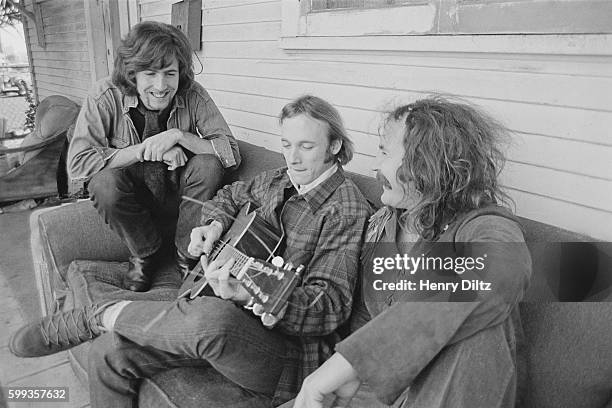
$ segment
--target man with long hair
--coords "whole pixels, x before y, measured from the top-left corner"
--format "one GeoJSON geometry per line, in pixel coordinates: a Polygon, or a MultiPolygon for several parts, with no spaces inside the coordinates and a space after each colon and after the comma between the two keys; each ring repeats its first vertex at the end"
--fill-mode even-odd
{"type": "Polygon", "coordinates": [[[147,291],[163,244],[159,227],[160,219],[177,219],[175,241],[178,270],[183,273],[197,263],[187,253],[190,232],[199,218],[200,206],[180,198],[182,194],[203,201],[211,198],[220,186],[225,169],[236,168],[240,162],[238,146],[221,114],[206,90],[194,80],[191,48],[185,35],[173,26],[157,22],[143,22],[135,26],[126,36],[117,51],[112,77],[99,81],[88,95],[77,120],[67,159],[69,174],[72,179],[89,180],[88,188],[95,207],[103,218],[125,243],[131,255],[129,268],[123,283],[126,290],[147,291]]]}

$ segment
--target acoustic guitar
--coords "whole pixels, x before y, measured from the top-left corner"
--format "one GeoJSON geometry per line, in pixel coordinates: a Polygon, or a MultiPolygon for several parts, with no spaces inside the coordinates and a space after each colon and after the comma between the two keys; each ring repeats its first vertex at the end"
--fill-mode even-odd
{"type": "MultiPolygon", "coordinates": [[[[246,204],[241,209],[229,229],[214,246],[209,257],[209,262],[218,259],[226,259],[234,258],[235,262],[229,272],[245,289],[253,297],[246,307],[260,318],[265,327],[272,327],[279,321],[279,314],[284,308],[292,291],[299,284],[304,266],[300,265],[296,268],[292,263],[286,262],[276,253],[284,237],[284,233],[278,234],[275,229],[259,216],[256,211],[251,211],[251,204],[246,204]]],[[[187,275],[179,291],[179,299],[183,297],[193,299],[201,294],[207,284],[201,264],[199,261],[197,266],[187,275]]]]}

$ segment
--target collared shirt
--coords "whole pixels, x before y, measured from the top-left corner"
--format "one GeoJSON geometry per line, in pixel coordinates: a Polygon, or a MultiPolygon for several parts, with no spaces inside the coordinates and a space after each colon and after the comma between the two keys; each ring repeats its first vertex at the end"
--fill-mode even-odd
{"type": "Polygon", "coordinates": [[[339,337],[336,331],[350,316],[354,288],[357,280],[360,251],[367,220],[371,212],[369,204],[353,182],[345,178],[343,170],[339,169],[313,189],[299,196],[284,168],[262,173],[249,181],[240,181],[221,189],[214,198],[206,203],[203,209],[203,224],[212,219],[220,222],[225,232],[231,224],[233,218],[244,204],[251,203],[258,207],[258,215],[280,231],[282,227],[286,234],[281,254],[284,259],[296,265],[305,265],[301,284],[291,293],[285,313],[273,330],[283,333],[291,345],[286,364],[275,394],[274,403],[277,405],[294,397],[304,379],[330,356],[339,337]]]}
{"type": "MultiPolygon", "coordinates": [[[[114,156],[118,150],[142,142],[130,116],[130,109],[138,106],[138,97],[134,95],[124,95],[111,81],[109,77],[98,82],[86,98],[76,123],[73,137],[70,144],[67,161],[69,174],[73,179],[88,179],[105,167],[108,160],[114,156]]],[[[189,90],[175,95],[167,123],[167,129],[175,128],[192,133],[210,141],[224,168],[233,168],[238,166],[241,160],[237,143],[218,109],[204,88],[195,81],[189,90]]]]}
{"type": "Polygon", "coordinates": [[[302,195],[314,189],[324,181],[330,177],[337,171],[338,167],[337,165],[334,165],[331,167],[310,183],[305,185],[298,185],[293,179],[288,169],[287,173],[293,185],[298,192],[298,193],[302,195]]]}

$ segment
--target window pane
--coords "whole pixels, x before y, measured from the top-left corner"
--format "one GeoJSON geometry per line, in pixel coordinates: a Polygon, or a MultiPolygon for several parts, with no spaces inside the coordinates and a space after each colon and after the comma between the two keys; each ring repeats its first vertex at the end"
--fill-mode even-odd
{"type": "Polygon", "coordinates": [[[311,0],[311,11],[324,11],[344,9],[363,9],[376,8],[400,6],[406,4],[423,3],[423,0],[311,0]]]}

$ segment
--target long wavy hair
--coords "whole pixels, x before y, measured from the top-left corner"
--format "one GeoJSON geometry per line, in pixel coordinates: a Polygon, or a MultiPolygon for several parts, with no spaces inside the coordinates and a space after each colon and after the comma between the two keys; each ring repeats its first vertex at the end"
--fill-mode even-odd
{"type": "Polygon", "coordinates": [[[396,175],[404,190],[415,189],[420,196],[416,206],[400,214],[400,222],[403,227],[413,229],[426,239],[435,240],[449,223],[460,213],[494,204],[510,206],[513,200],[500,189],[498,177],[506,160],[500,146],[509,140],[507,129],[494,119],[477,108],[463,101],[455,102],[441,96],[433,96],[397,108],[387,116],[387,121],[405,121],[405,131],[403,139],[405,155],[396,175]],[[413,225],[407,225],[410,218],[413,225]]]}
{"type": "Polygon", "coordinates": [[[285,119],[294,117],[301,114],[307,115],[314,119],[321,121],[327,125],[330,147],[335,140],[341,141],[341,148],[335,155],[335,160],[342,165],[347,164],[352,159],[354,151],[354,146],[348,135],[339,112],[329,103],[321,98],[310,95],[303,95],[284,106],[279,116],[279,121],[281,125],[285,119]]]}
{"type": "Polygon", "coordinates": [[[136,86],[135,73],[150,69],[158,70],[169,66],[175,57],[179,67],[179,83],[177,93],[182,92],[190,88],[194,80],[194,74],[192,66],[192,56],[190,44],[184,33],[175,27],[167,24],[151,21],[147,21],[138,24],[133,27],[123,40],[117,50],[117,55],[114,62],[114,70],[112,76],[113,83],[119,87],[124,94],[131,95],[138,95],[136,86]]]}

